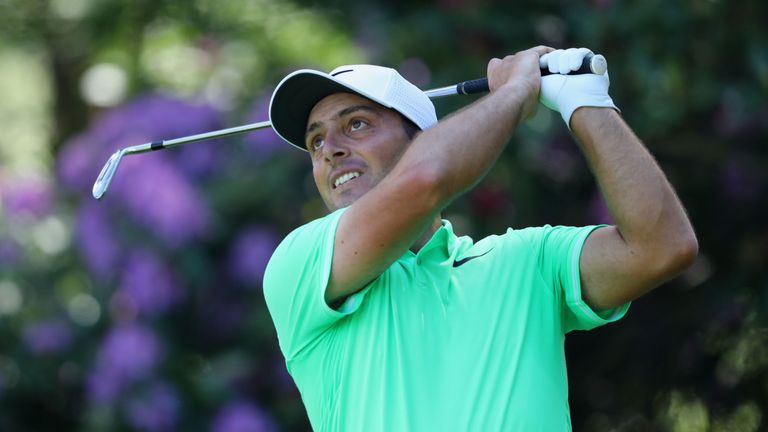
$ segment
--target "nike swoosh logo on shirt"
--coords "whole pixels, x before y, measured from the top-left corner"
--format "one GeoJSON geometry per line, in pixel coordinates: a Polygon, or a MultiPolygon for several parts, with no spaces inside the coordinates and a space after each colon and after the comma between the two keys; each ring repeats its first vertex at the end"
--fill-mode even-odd
{"type": "Polygon", "coordinates": [[[474,259],[479,258],[485,255],[490,252],[492,248],[482,254],[473,256],[466,257],[461,259],[457,260],[454,261],[453,266],[455,268],[460,266],[474,259]]]}

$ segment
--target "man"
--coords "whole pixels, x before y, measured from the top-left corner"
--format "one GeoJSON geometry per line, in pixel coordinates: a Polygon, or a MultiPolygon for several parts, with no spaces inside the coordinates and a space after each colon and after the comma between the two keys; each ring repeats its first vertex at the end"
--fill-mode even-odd
{"type": "Polygon", "coordinates": [[[559,74],[577,69],[589,49],[557,50],[541,46],[488,62],[489,95],[438,123],[429,98],[391,69],[362,65],[339,67],[330,74],[303,70],[287,76],[274,92],[269,113],[274,128],[285,140],[310,152],[317,189],[332,213],[292,231],[276,250],[266,270],[264,292],[288,367],[300,391],[313,429],[327,431],[555,431],[570,430],[563,341],[568,330],[592,328],[622,318],[631,301],[688,267],[697,253],[697,241],[680,202],[651,156],[622,120],[608,94],[608,75],[540,76],[540,64],[559,74]],[[578,141],[596,177],[616,225],[575,228],[548,226],[509,231],[477,241],[453,235],[450,222],[440,219],[440,212],[455,198],[478,183],[491,168],[517,126],[534,112],[539,100],[560,113],[578,141]]]}

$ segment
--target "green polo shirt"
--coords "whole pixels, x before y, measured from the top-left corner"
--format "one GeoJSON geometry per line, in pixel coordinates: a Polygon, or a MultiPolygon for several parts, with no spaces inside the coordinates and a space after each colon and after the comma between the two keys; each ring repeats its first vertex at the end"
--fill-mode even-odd
{"type": "Polygon", "coordinates": [[[578,258],[585,238],[597,227],[540,227],[509,231],[474,242],[470,237],[456,237],[448,220],[416,255],[409,250],[375,280],[335,310],[324,302],[324,292],[330,273],[336,227],[344,208],[294,230],[277,248],[268,265],[264,280],[264,294],[288,368],[300,392],[313,428],[318,431],[570,431],[564,335],[574,329],[590,329],[621,318],[629,305],[597,314],[581,298],[578,258]]]}

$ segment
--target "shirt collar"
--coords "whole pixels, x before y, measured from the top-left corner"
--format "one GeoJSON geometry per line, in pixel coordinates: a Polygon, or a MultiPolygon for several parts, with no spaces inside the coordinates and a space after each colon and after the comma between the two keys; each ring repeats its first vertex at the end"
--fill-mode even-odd
{"type": "MultiPolygon", "coordinates": [[[[441,261],[450,257],[456,249],[458,240],[453,231],[452,224],[447,219],[441,219],[441,226],[433,235],[430,239],[414,256],[422,258],[430,257],[431,260],[434,257],[441,261]]],[[[409,249],[408,253],[413,254],[409,249]]]]}

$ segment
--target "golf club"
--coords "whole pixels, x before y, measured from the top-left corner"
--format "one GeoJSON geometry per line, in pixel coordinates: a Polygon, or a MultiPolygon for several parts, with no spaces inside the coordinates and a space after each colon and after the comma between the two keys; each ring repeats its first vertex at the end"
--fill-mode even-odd
{"type": "MultiPolygon", "coordinates": [[[[111,155],[102,169],[93,186],[92,191],[93,197],[98,200],[104,196],[112,180],[123,157],[127,155],[143,153],[158,150],[177,145],[240,134],[266,128],[271,127],[270,120],[193,135],[167,140],[162,140],[145,143],[120,149],[111,155]]],[[[431,99],[455,95],[465,95],[489,92],[487,77],[463,82],[453,85],[424,91],[426,95],[431,99]]],[[[592,73],[602,75],[607,69],[607,63],[603,55],[596,54],[585,56],[580,68],[568,74],[571,75],[592,73]]],[[[542,76],[552,74],[546,69],[541,69],[542,76]]]]}

